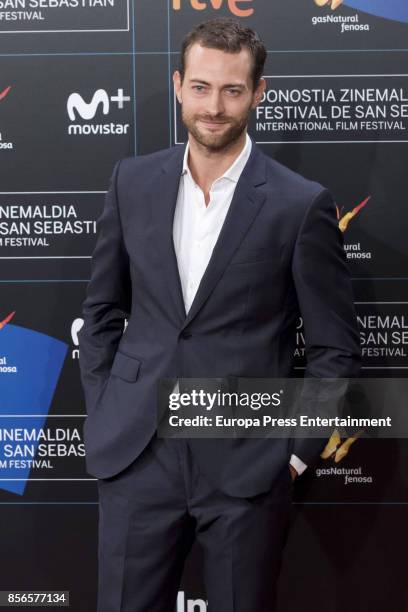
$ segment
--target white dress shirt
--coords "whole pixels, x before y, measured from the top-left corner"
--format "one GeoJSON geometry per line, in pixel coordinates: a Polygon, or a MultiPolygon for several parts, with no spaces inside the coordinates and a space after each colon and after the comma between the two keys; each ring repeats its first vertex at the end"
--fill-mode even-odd
{"type": "MultiPolygon", "coordinates": [[[[189,142],[185,151],[173,224],[173,238],[186,313],[188,313],[218,238],[233,197],[236,185],[250,155],[252,147],[252,141],[246,133],[246,142],[240,154],[224,174],[212,183],[209,193],[210,199],[206,206],[203,190],[195,183],[188,166],[189,142]]],[[[307,467],[297,456],[292,454],[290,463],[300,475],[307,467]]]]}

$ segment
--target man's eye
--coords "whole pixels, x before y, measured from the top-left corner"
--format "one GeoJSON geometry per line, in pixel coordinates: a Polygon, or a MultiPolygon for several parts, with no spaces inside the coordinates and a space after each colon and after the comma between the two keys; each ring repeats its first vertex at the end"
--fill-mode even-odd
{"type": "Polygon", "coordinates": [[[205,87],[204,86],[196,85],[197,86],[193,86],[193,88],[195,91],[200,93],[200,92],[204,91],[205,87]]]}
{"type": "Polygon", "coordinates": [[[236,96],[240,94],[240,90],[232,89],[227,89],[227,92],[231,95],[236,96]]]}

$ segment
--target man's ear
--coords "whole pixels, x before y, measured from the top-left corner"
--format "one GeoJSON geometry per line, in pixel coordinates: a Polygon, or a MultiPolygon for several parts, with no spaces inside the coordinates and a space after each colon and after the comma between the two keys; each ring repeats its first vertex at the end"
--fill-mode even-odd
{"type": "Polygon", "coordinates": [[[253,97],[252,107],[253,109],[257,107],[261,101],[266,88],[266,82],[264,78],[262,77],[259,82],[257,87],[254,93],[254,99],[253,97]]]}
{"type": "Polygon", "coordinates": [[[181,76],[180,72],[176,69],[173,74],[173,82],[176,95],[179,103],[181,104],[182,102],[181,87],[182,87],[181,76]]]}

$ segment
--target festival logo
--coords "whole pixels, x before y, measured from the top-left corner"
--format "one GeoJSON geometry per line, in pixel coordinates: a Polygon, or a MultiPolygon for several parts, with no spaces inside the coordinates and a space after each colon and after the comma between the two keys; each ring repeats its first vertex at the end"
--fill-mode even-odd
{"type": "Polygon", "coordinates": [[[408,92],[406,76],[397,74],[363,75],[264,75],[267,85],[260,102],[251,118],[251,128],[255,133],[257,142],[267,144],[289,143],[348,142],[407,142],[408,118],[407,112],[408,92]]]}
{"type": "Polygon", "coordinates": [[[93,249],[96,233],[96,220],[100,210],[100,199],[99,194],[86,193],[79,193],[75,195],[69,192],[64,195],[61,191],[58,195],[51,193],[32,193],[28,199],[27,194],[1,193],[0,198],[0,247],[7,247],[10,251],[8,256],[20,255],[21,250],[25,256],[36,256],[42,249],[47,249],[49,256],[63,257],[78,256],[89,256],[93,249]]]}
{"type": "Polygon", "coordinates": [[[0,487],[5,490],[23,495],[32,468],[48,468],[46,459],[41,459],[43,451],[41,444],[44,423],[48,414],[67,351],[67,344],[42,333],[15,324],[15,311],[2,318],[0,325],[1,342],[0,365],[1,394],[0,415],[0,487]]]}
{"type": "Polygon", "coordinates": [[[129,31],[129,0],[0,0],[0,32],[12,32],[16,34],[21,34],[33,32],[59,32],[122,31],[129,31]]]}

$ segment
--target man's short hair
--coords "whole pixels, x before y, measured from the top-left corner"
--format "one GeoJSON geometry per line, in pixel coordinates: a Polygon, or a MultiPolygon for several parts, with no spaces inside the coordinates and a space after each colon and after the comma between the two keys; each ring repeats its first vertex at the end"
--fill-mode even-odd
{"type": "Polygon", "coordinates": [[[241,25],[238,21],[228,18],[221,18],[211,20],[201,23],[191,30],[183,39],[182,44],[179,71],[183,82],[186,66],[186,56],[191,46],[197,43],[204,47],[216,49],[230,53],[239,53],[243,48],[248,50],[252,59],[252,71],[251,75],[253,84],[253,89],[255,90],[263,73],[267,52],[264,44],[256,32],[252,29],[246,26],[241,25]]]}

